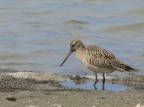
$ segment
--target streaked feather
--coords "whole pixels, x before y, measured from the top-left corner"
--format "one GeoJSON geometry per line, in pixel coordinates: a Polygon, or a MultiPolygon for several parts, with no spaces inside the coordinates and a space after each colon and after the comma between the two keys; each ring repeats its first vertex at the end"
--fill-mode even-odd
{"type": "Polygon", "coordinates": [[[127,70],[126,67],[128,68],[129,67],[115,57],[111,52],[105,49],[101,48],[97,46],[89,45],[91,46],[86,47],[83,51],[82,59],[81,59],[83,63],[85,63],[89,64],[90,67],[95,67],[95,71],[97,67],[98,68],[100,68],[104,69],[102,68],[108,69],[112,69],[116,70],[123,71],[127,70]]]}

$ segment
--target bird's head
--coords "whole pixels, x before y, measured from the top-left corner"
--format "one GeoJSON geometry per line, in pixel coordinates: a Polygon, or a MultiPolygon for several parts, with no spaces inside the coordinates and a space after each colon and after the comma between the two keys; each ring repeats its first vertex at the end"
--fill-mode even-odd
{"type": "Polygon", "coordinates": [[[60,66],[61,67],[68,58],[72,53],[77,51],[77,50],[81,48],[81,49],[85,47],[83,43],[79,40],[72,40],[70,44],[70,50],[66,57],[60,66]]]}

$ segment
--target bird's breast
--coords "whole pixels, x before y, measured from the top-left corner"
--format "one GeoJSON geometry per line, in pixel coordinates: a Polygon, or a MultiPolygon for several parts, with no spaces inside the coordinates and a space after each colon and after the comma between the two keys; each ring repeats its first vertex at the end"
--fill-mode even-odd
{"type": "Polygon", "coordinates": [[[76,56],[78,59],[79,60],[82,62],[83,62],[85,55],[84,57],[84,52],[83,51],[79,49],[79,50],[76,51],[76,56]]]}

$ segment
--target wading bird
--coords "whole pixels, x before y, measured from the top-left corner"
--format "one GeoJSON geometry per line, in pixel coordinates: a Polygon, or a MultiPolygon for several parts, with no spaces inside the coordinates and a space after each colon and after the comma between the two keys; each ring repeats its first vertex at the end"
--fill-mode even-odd
{"type": "Polygon", "coordinates": [[[103,91],[105,88],[104,89],[105,79],[105,73],[110,73],[116,71],[122,71],[120,72],[134,70],[133,68],[125,64],[121,61],[116,58],[111,52],[103,48],[96,46],[92,45],[85,47],[85,45],[79,40],[72,40],[70,44],[70,50],[68,54],[64,60],[61,64],[60,67],[61,67],[71,54],[71,53],[76,52],[76,55],[79,60],[90,70],[95,74],[95,79],[94,86],[96,89],[96,83],[98,82],[97,73],[103,73],[103,91]]]}

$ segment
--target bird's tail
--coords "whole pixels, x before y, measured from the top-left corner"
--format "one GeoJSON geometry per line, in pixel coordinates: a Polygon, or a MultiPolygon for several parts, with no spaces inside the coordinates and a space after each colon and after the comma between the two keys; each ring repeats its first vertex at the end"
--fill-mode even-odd
{"type": "Polygon", "coordinates": [[[131,70],[135,70],[135,69],[127,65],[125,65],[125,71],[131,72],[129,71],[131,70]]]}
{"type": "Polygon", "coordinates": [[[113,67],[117,70],[122,71],[126,71],[130,72],[131,70],[135,70],[135,69],[125,64],[119,60],[117,59],[115,59],[115,60],[112,65],[113,65],[113,67]]]}

